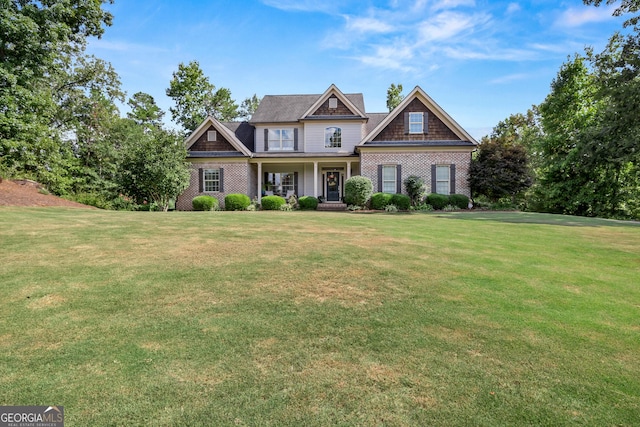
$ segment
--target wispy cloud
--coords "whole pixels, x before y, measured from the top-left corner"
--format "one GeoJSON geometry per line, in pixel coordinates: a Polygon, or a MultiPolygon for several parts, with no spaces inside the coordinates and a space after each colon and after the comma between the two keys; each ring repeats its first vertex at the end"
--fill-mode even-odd
{"type": "Polygon", "coordinates": [[[591,23],[596,23],[603,22],[614,19],[612,16],[615,6],[601,7],[593,7],[583,6],[581,7],[573,7],[566,10],[556,19],[555,26],[560,27],[566,27],[570,28],[579,27],[591,23]]]}
{"type": "Polygon", "coordinates": [[[494,85],[510,83],[516,81],[520,81],[528,79],[530,77],[528,74],[524,73],[514,73],[516,74],[511,74],[499,77],[496,78],[489,81],[489,84],[494,84],[494,85]]]}
{"type": "Polygon", "coordinates": [[[521,10],[521,6],[517,3],[510,3],[507,8],[506,11],[507,14],[512,14],[520,11],[521,10]]]}
{"type": "Polygon", "coordinates": [[[130,53],[139,52],[168,52],[169,50],[165,48],[152,45],[139,44],[121,41],[106,41],[102,39],[96,39],[91,41],[91,48],[98,50],[103,50],[119,52],[132,52],[130,53]]]}
{"type": "Polygon", "coordinates": [[[358,33],[387,33],[395,31],[395,26],[376,18],[370,17],[357,17],[345,16],[346,24],[346,30],[358,33]]]}

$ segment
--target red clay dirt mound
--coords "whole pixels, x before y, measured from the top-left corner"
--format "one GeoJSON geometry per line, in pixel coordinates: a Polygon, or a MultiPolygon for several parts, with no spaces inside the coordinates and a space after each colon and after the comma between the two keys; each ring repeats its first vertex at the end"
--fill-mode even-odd
{"type": "Polygon", "coordinates": [[[12,181],[5,179],[0,179],[0,206],[15,206],[38,207],[48,207],[52,206],[86,208],[92,208],[92,207],[75,202],[63,199],[59,197],[48,194],[41,194],[38,190],[42,187],[38,183],[28,180],[22,180],[12,181]]]}

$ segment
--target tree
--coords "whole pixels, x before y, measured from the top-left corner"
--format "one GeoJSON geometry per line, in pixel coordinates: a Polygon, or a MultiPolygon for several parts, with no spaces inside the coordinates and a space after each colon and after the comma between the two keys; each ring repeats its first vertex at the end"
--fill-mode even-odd
{"type": "Polygon", "coordinates": [[[404,184],[406,192],[410,199],[413,206],[416,206],[421,203],[422,200],[426,193],[426,189],[424,180],[422,178],[415,175],[411,175],[404,180],[404,184]]]}
{"type": "Polygon", "coordinates": [[[402,94],[403,87],[401,83],[396,86],[393,82],[387,90],[387,100],[386,104],[389,111],[390,112],[397,106],[401,103],[404,98],[402,94]]]}
{"type": "Polygon", "coordinates": [[[170,200],[178,196],[189,185],[190,171],[189,163],[185,161],[187,153],[180,135],[160,129],[154,129],[147,132],[140,126],[131,128],[123,149],[122,160],[119,166],[120,173],[119,182],[124,193],[135,198],[140,204],[144,200],[155,202],[162,211],[168,210],[170,200]]]}
{"type": "Polygon", "coordinates": [[[131,111],[127,113],[127,117],[132,120],[137,124],[149,128],[158,128],[162,127],[162,118],[165,114],[160,107],[158,107],[153,97],[147,93],[141,92],[137,92],[128,101],[131,111]]]}
{"type": "Polygon", "coordinates": [[[484,137],[479,147],[478,153],[471,162],[469,173],[469,183],[473,196],[483,195],[489,198],[493,203],[504,197],[510,197],[514,205],[518,195],[531,186],[532,181],[527,152],[523,145],[505,141],[495,137],[489,138],[484,137]]]}
{"type": "Polygon", "coordinates": [[[169,107],[173,120],[179,124],[188,132],[195,130],[209,114],[220,121],[231,121],[238,117],[238,107],[233,100],[229,89],[221,88],[216,91],[214,86],[204,74],[197,61],[192,61],[187,65],[180,63],[170,82],[170,86],[165,92],[175,103],[175,107],[169,107]]]}
{"type": "Polygon", "coordinates": [[[63,143],[60,129],[55,126],[60,107],[55,85],[59,76],[78,54],[83,51],[87,38],[93,36],[99,37],[104,33],[103,25],[111,25],[112,16],[100,8],[105,1],[81,0],[72,1],[0,0],[0,106],[0,169],[11,175],[21,175],[35,179],[47,185],[56,192],[64,192],[68,184],[68,176],[72,166],[73,158],[69,145],[63,143]]]}
{"type": "Polygon", "coordinates": [[[257,109],[261,99],[255,94],[253,96],[244,100],[241,104],[239,112],[239,116],[245,120],[250,120],[253,115],[257,109]]]}

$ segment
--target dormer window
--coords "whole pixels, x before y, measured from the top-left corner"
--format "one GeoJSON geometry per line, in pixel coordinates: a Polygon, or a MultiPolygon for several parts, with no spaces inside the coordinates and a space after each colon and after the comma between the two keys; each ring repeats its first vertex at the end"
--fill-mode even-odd
{"type": "Polygon", "coordinates": [[[207,142],[210,142],[217,141],[217,133],[214,129],[213,131],[209,130],[208,132],[207,130],[207,142]]]}
{"type": "Polygon", "coordinates": [[[337,98],[333,97],[331,98],[329,98],[329,108],[331,109],[335,109],[338,107],[337,98]]]}

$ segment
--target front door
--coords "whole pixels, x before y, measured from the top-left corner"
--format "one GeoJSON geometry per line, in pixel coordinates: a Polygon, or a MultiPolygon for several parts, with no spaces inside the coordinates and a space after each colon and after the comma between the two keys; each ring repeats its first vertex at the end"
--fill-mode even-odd
{"type": "Polygon", "coordinates": [[[327,184],[326,189],[327,201],[340,201],[340,172],[327,172],[327,184]]]}

